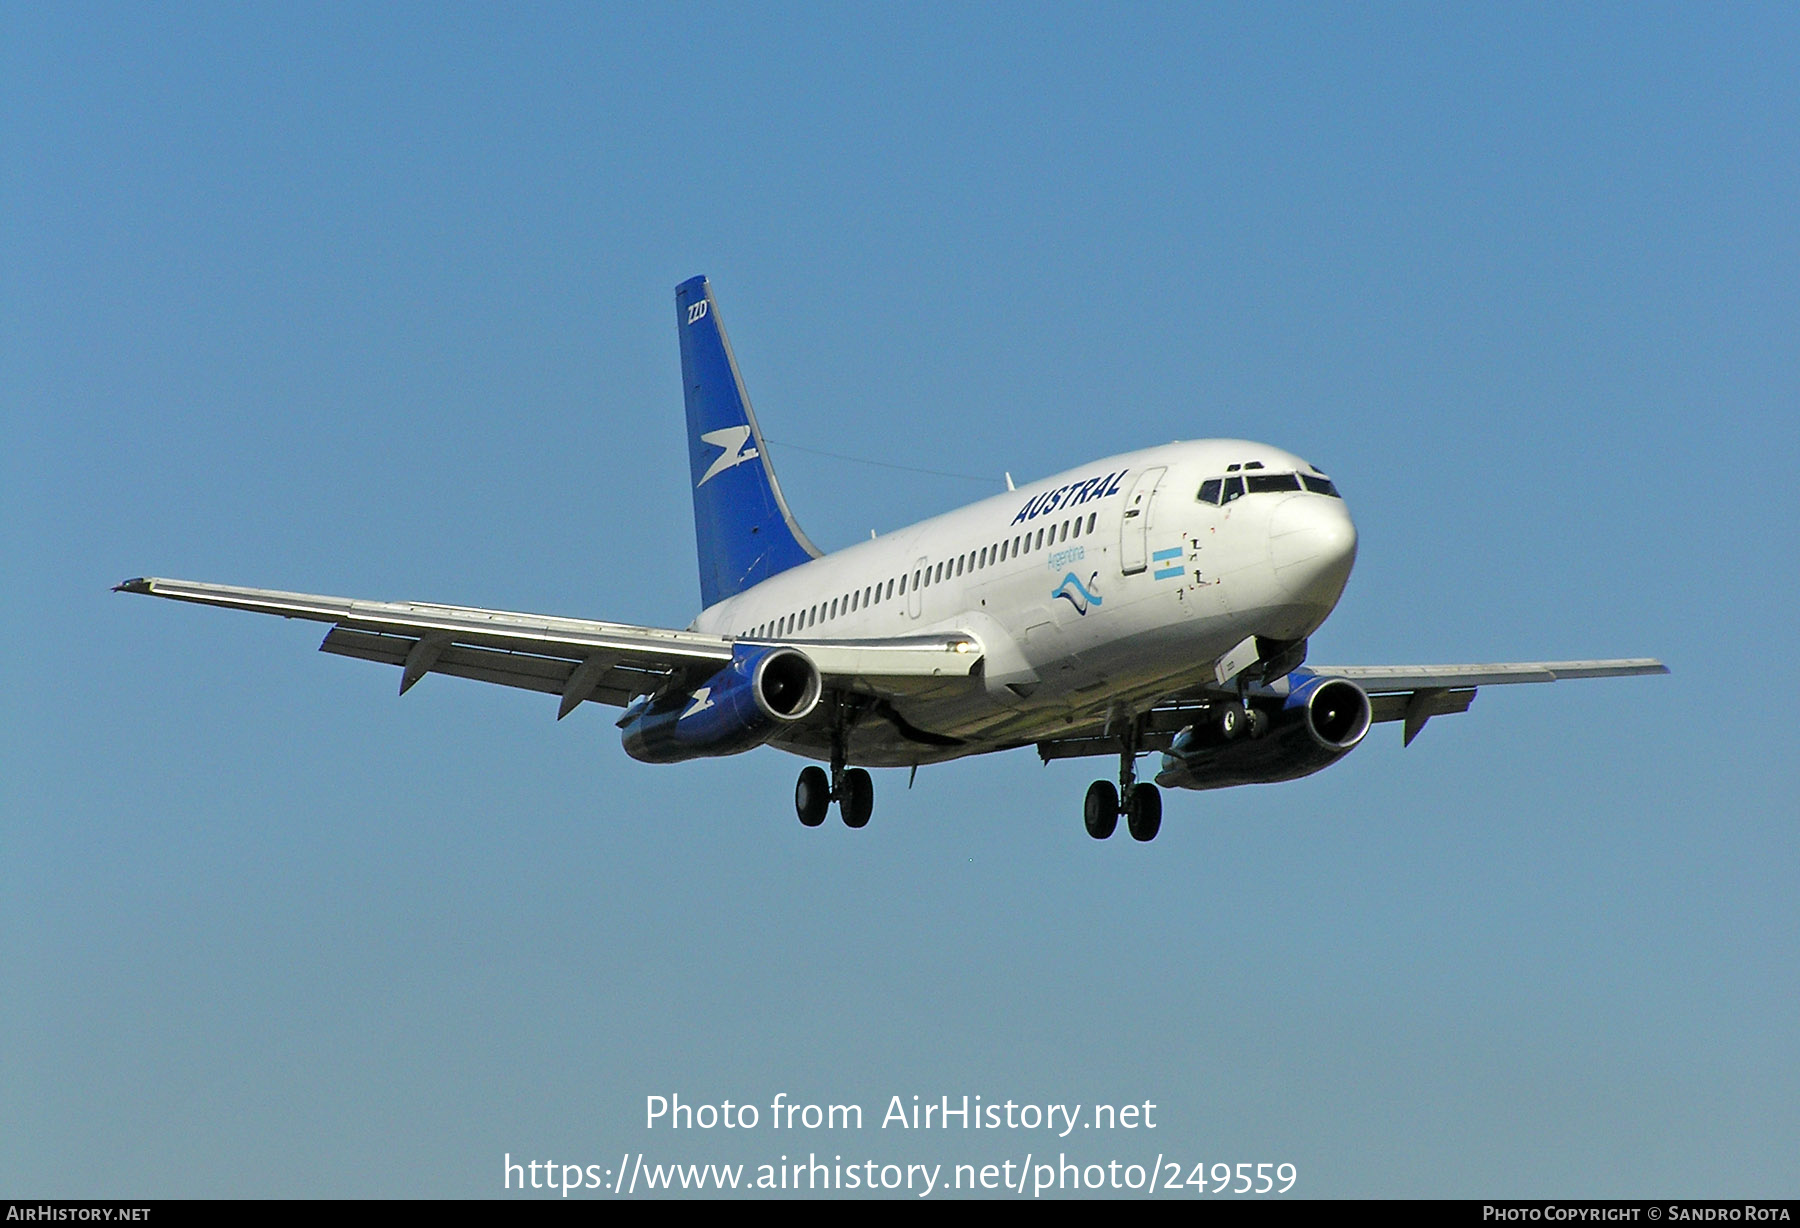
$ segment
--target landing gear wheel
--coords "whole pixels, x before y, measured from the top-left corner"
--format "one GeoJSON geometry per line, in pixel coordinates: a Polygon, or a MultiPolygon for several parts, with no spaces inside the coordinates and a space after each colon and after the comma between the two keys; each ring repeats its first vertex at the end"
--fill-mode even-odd
{"type": "Polygon", "coordinates": [[[1127,819],[1129,834],[1139,842],[1152,841],[1159,832],[1162,812],[1160,793],[1156,785],[1145,783],[1136,785],[1131,795],[1127,819]]]}
{"type": "Polygon", "coordinates": [[[1084,801],[1084,819],[1087,832],[1092,838],[1104,840],[1115,832],[1119,815],[1119,796],[1114,784],[1105,780],[1097,780],[1090,785],[1084,801]]]}
{"type": "Polygon", "coordinates": [[[1266,713],[1258,709],[1252,708],[1246,712],[1246,731],[1251,739],[1261,738],[1268,730],[1270,721],[1266,713]]]}
{"type": "Polygon", "coordinates": [[[1228,740],[1234,740],[1244,732],[1248,721],[1244,706],[1233,701],[1223,704],[1217,717],[1219,731],[1228,740]]]}
{"type": "Polygon", "coordinates": [[[815,764],[801,770],[796,786],[795,799],[796,811],[800,822],[807,827],[818,827],[823,821],[829,808],[830,796],[829,783],[824,770],[815,764]]]}
{"type": "Polygon", "coordinates": [[[871,817],[874,801],[872,780],[868,772],[860,768],[850,768],[843,775],[839,806],[841,817],[846,826],[853,829],[865,827],[871,817]]]}

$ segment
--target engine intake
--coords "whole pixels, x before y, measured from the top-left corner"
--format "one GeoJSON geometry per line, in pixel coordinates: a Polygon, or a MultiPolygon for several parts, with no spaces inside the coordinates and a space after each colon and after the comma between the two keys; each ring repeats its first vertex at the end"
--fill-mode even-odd
{"type": "Polygon", "coordinates": [[[1355,747],[1367,733],[1371,724],[1372,710],[1367,694],[1357,684],[1341,679],[1325,679],[1305,689],[1304,709],[1307,729],[1319,746],[1343,753],[1355,747]]]}

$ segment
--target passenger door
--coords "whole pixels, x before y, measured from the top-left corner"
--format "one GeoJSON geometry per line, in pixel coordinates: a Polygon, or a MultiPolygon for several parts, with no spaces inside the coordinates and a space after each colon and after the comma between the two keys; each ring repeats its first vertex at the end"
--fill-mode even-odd
{"type": "Polygon", "coordinates": [[[1129,491],[1122,515],[1120,546],[1121,572],[1126,575],[1136,574],[1145,570],[1147,563],[1147,541],[1151,503],[1157,487],[1166,470],[1165,466],[1145,470],[1139,475],[1129,491]]]}

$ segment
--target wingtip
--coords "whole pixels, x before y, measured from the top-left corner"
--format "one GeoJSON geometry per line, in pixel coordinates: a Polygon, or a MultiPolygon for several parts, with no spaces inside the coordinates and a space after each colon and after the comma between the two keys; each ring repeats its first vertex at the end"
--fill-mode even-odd
{"type": "Polygon", "coordinates": [[[140,577],[126,580],[114,586],[112,591],[142,594],[152,594],[152,580],[140,577]]]}

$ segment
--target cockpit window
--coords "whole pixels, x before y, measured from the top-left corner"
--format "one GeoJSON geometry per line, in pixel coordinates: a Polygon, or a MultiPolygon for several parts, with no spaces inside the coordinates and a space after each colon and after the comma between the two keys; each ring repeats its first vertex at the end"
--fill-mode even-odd
{"type": "Polygon", "coordinates": [[[1253,473],[1247,476],[1248,493],[1259,493],[1283,491],[1294,491],[1301,488],[1296,474],[1290,473],[1279,474],[1253,473]]]}
{"type": "Polygon", "coordinates": [[[1246,494],[1291,492],[1303,490],[1332,497],[1341,497],[1329,478],[1317,473],[1281,473],[1255,472],[1260,466],[1257,462],[1228,466],[1228,477],[1207,479],[1201,484],[1197,496],[1199,502],[1221,507],[1246,494]]]}

